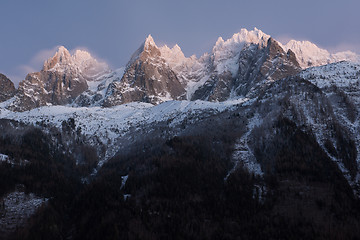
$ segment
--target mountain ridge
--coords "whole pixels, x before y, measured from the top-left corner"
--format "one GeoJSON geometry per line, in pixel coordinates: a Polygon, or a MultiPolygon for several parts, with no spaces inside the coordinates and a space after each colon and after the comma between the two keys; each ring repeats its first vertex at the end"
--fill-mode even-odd
{"type": "Polygon", "coordinates": [[[205,53],[198,59],[195,55],[186,57],[177,43],[171,49],[166,45],[158,47],[150,34],[131,57],[123,71],[112,71],[106,63],[97,61],[86,51],[78,50],[72,55],[64,46],[60,46],[54,56],[45,61],[42,70],[37,73],[31,73],[20,83],[13,102],[8,107],[13,110],[23,111],[46,105],[72,104],[76,106],[103,106],[107,107],[134,101],[141,101],[156,104],[169,100],[194,100],[199,99],[213,101],[222,101],[244,96],[259,83],[266,84],[265,78],[271,77],[271,81],[283,78],[294,73],[311,66],[317,66],[344,60],[359,61],[359,56],[349,51],[332,54],[310,42],[291,40],[284,45],[255,27],[253,30],[242,29],[228,39],[218,38],[210,53],[205,53]],[[274,52],[264,67],[270,71],[282,70],[286,66],[292,65],[294,69],[287,74],[269,75],[257,66],[271,53],[265,50],[270,40],[271,44],[277,46],[278,51],[284,51],[281,55],[289,54],[289,59],[283,58],[284,63],[276,63],[274,52]],[[252,82],[256,85],[251,86],[252,82]]]}

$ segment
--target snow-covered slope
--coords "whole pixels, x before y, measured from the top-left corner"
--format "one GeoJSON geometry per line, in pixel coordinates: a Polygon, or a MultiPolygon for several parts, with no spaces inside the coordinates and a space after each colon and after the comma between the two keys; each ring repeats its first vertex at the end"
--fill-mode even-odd
{"type": "Polygon", "coordinates": [[[160,48],[161,56],[164,60],[174,72],[179,80],[185,88],[186,92],[186,99],[191,101],[191,98],[196,89],[204,83],[204,79],[208,79],[208,71],[209,55],[205,54],[199,59],[194,55],[189,57],[185,57],[180,47],[177,44],[171,48],[166,45],[160,48]]]}
{"type": "Polygon", "coordinates": [[[155,106],[151,104],[147,103],[136,102],[117,106],[109,108],[95,107],[80,107],[58,106],[47,106],[38,108],[24,112],[14,112],[0,107],[0,119],[10,119],[33,124],[37,124],[43,122],[49,123],[59,128],[62,126],[62,122],[72,118],[75,120],[76,128],[81,128],[81,133],[85,135],[89,140],[89,144],[96,145],[99,141],[103,144],[108,146],[107,153],[103,160],[105,160],[112,156],[117,150],[116,141],[125,134],[132,128],[141,128],[150,129],[153,123],[164,121],[172,119],[170,126],[175,126],[190,114],[207,110],[218,112],[224,111],[233,106],[247,101],[247,99],[237,99],[239,100],[219,103],[213,103],[205,101],[169,101],[155,106]]]}
{"type": "MultiPolygon", "coordinates": [[[[309,81],[320,88],[326,95],[331,103],[334,112],[337,119],[344,126],[354,139],[357,151],[357,164],[360,169],[360,134],[359,136],[360,129],[360,84],[360,64],[358,64],[347,62],[340,62],[318,67],[309,68],[300,73],[301,77],[309,81]]],[[[360,176],[358,173],[357,177],[357,181],[360,181],[360,176]]]]}
{"type": "Polygon", "coordinates": [[[357,98],[359,97],[356,93],[360,91],[359,87],[360,85],[360,64],[348,62],[343,61],[343,62],[334,63],[323,66],[309,68],[301,72],[300,76],[305,79],[310,81],[316,85],[321,88],[328,88],[332,86],[335,86],[344,90],[350,97],[354,97],[354,100],[360,104],[360,99],[357,98]]]}
{"type": "Polygon", "coordinates": [[[99,76],[93,81],[87,81],[88,86],[88,90],[85,91],[78,96],[71,105],[75,107],[82,107],[99,106],[103,106],[105,98],[111,95],[111,91],[109,94],[109,88],[110,84],[112,84],[120,82],[122,77],[124,73],[125,68],[119,68],[112,72],[107,73],[99,76]]]}
{"type": "Polygon", "coordinates": [[[46,203],[49,200],[44,198],[39,197],[32,193],[27,193],[20,191],[15,191],[8,194],[1,199],[2,205],[4,208],[0,208],[0,236],[2,239],[6,237],[12,233],[17,229],[23,227],[28,219],[36,212],[36,210],[46,203]]]}

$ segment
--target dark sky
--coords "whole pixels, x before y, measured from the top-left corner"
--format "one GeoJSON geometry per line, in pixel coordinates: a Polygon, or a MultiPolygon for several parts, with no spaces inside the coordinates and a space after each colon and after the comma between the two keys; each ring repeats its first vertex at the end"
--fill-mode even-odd
{"type": "Polygon", "coordinates": [[[56,46],[63,45],[68,49],[85,48],[98,58],[105,60],[113,68],[118,68],[126,64],[132,54],[145,39],[148,34],[152,35],[158,45],[167,44],[171,46],[177,42],[187,56],[194,54],[198,56],[210,50],[219,36],[227,39],[242,28],[252,29],[256,27],[277,39],[283,41],[293,38],[299,40],[309,40],[330,51],[349,50],[360,53],[360,1],[356,0],[328,1],[322,0],[304,0],[300,1],[282,0],[251,0],[247,1],[233,0],[191,0],[174,1],[170,0],[100,0],[0,0],[0,72],[6,74],[16,82],[24,78],[27,72],[40,70],[44,60],[54,53],[56,46]]]}

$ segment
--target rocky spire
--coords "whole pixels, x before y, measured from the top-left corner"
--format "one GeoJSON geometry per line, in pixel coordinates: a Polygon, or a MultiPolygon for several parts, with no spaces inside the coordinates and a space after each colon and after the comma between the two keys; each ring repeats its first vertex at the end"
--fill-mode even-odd
{"type": "Polygon", "coordinates": [[[60,46],[54,56],[45,61],[43,68],[44,71],[47,71],[53,68],[58,64],[59,66],[64,65],[71,65],[73,64],[73,60],[71,55],[67,49],[63,46],[60,46]]]}
{"type": "Polygon", "coordinates": [[[144,50],[146,50],[150,48],[151,47],[156,47],[157,49],[157,47],[152,36],[149,34],[144,43],[144,50]]]}

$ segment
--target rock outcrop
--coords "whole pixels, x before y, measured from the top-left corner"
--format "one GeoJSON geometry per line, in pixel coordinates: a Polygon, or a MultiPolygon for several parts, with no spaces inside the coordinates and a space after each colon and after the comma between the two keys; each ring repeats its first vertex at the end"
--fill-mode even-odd
{"type": "Polygon", "coordinates": [[[0,74],[0,102],[6,101],[7,100],[11,98],[15,95],[16,91],[15,87],[12,81],[4,75],[2,74],[0,74]]]}

